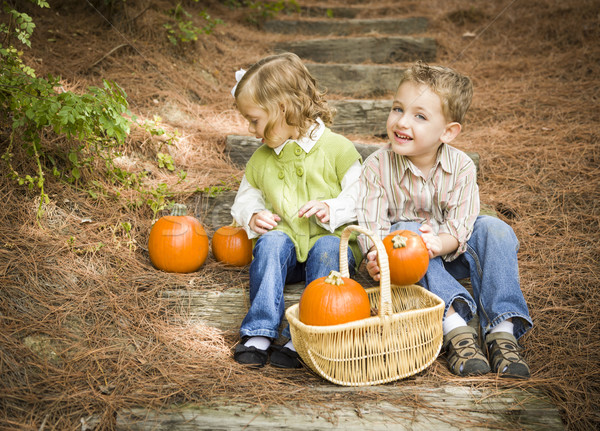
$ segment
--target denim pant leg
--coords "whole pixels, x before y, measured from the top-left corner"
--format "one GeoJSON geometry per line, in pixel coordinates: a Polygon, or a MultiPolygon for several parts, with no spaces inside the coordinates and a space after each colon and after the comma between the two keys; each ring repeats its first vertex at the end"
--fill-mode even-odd
{"type": "Polygon", "coordinates": [[[297,264],[295,248],[293,242],[285,233],[278,231],[269,231],[259,237],[253,250],[254,258],[249,268],[250,282],[250,308],[241,325],[240,336],[262,336],[274,339],[278,338],[280,325],[285,311],[284,297],[283,293],[285,282],[289,272],[293,271],[297,264]]]}
{"type": "MultiPolygon", "coordinates": [[[[442,299],[445,304],[444,319],[451,304],[456,312],[460,315],[468,322],[476,312],[476,303],[465,287],[460,284],[453,275],[449,273],[442,258],[438,257],[430,260],[426,274],[418,283],[442,299]]],[[[420,224],[416,222],[398,222],[391,227],[390,232],[397,230],[409,230],[421,234],[419,230],[420,224]]]]}
{"type": "Polygon", "coordinates": [[[533,326],[529,311],[520,287],[517,254],[519,243],[511,227],[500,219],[489,216],[479,216],[476,220],[473,233],[467,243],[467,251],[456,260],[447,264],[451,272],[455,272],[451,266],[464,265],[468,266],[475,299],[478,305],[478,312],[482,329],[486,334],[500,322],[513,317],[514,331],[517,340],[533,326]]]}
{"type": "MultiPolygon", "coordinates": [[[[304,279],[306,285],[319,278],[328,276],[331,271],[339,271],[339,251],[340,237],[333,235],[328,235],[318,239],[309,251],[306,262],[303,264],[305,274],[304,279]]],[[[354,257],[352,251],[348,247],[348,264],[351,277],[355,271],[354,267],[355,263],[354,257]]],[[[289,324],[281,331],[283,336],[290,338],[289,324]]]]}

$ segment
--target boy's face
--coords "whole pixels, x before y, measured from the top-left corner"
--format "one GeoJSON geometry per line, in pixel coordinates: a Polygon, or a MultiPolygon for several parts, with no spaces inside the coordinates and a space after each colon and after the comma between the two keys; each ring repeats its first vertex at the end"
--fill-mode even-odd
{"type": "Polygon", "coordinates": [[[248,131],[265,144],[271,148],[277,148],[287,140],[293,137],[295,128],[288,125],[285,121],[283,115],[279,115],[279,118],[271,131],[271,139],[266,139],[264,133],[266,125],[269,119],[269,113],[254,103],[248,94],[242,92],[237,99],[237,105],[238,109],[248,122],[248,131]]]}
{"type": "Polygon", "coordinates": [[[448,129],[454,125],[458,125],[458,132],[460,128],[459,123],[449,123],[443,114],[441,101],[438,95],[431,91],[426,85],[409,82],[404,82],[397,90],[387,122],[387,132],[394,152],[407,157],[418,167],[426,167],[434,162],[437,155],[437,151],[442,142],[450,142],[458,133],[451,136],[448,129]]]}

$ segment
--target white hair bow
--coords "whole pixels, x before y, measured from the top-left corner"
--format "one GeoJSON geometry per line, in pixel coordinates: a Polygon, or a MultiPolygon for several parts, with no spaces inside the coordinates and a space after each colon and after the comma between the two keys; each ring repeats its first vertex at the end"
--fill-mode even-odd
{"type": "Polygon", "coordinates": [[[231,92],[232,96],[235,97],[235,92],[238,84],[247,71],[243,69],[241,69],[235,72],[236,83],[232,89],[231,92]]]}

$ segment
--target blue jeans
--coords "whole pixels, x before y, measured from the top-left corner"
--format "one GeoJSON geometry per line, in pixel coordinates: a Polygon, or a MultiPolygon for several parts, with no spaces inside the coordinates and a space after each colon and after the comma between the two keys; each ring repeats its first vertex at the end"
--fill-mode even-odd
{"type": "MultiPolygon", "coordinates": [[[[306,285],[318,278],[326,276],[333,270],[339,271],[339,251],[340,237],[333,235],[324,236],[320,238],[309,251],[306,262],[297,262],[295,247],[291,239],[284,233],[280,231],[269,231],[258,238],[253,250],[254,258],[249,268],[250,282],[250,308],[241,325],[240,336],[260,336],[276,339],[279,335],[279,328],[285,312],[284,295],[284,284],[289,283],[296,283],[304,280],[306,285]]],[[[352,276],[354,270],[355,260],[349,247],[348,252],[348,265],[352,276]]],[[[289,327],[283,329],[283,335],[290,338],[289,327]]]]}
{"type": "MultiPolygon", "coordinates": [[[[419,283],[445,301],[445,316],[450,305],[467,321],[472,319],[474,312],[478,314],[484,335],[499,323],[509,318],[513,318],[515,337],[519,338],[533,326],[526,303],[520,288],[517,254],[519,243],[511,227],[499,219],[489,216],[479,216],[476,220],[473,232],[467,243],[467,250],[452,262],[444,262],[440,256],[430,260],[428,271],[419,283]],[[473,290],[473,296],[456,280],[470,277],[473,290]]],[[[419,233],[419,222],[400,222],[393,225],[390,231],[404,229],[419,233]]]]}

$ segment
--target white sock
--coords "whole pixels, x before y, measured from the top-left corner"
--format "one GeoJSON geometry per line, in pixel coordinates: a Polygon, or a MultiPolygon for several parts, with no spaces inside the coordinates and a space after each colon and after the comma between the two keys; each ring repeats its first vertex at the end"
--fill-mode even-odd
{"type": "Polygon", "coordinates": [[[271,340],[269,338],[260,336],[255,336],[257,337],[252,337],[247,340],[244,344],[245,346],[249,347],[253,346],[260,350],[267,350],[271,344],[271,340]]]}
{"type": "Polygon", "coordinates": [[[514,335],[513,332],[514,328],[514,324],[510,321],[508,320],[504,320],[493,328],[490,332],[490,333],[503,332],[507,332],[514,335]]]}
{"type": "Polygon", "coordinates": [[[295,352],[296,350],[293,345],[292,340],[290,340],[283,346],[295,352]]]}
{"type": "Polygon", "coordinates": [[[467,322],[456,312],[453,314],[443,319],[443,335],[446,335],[454,329],[462,326],[466,326],[467,322]]]}

